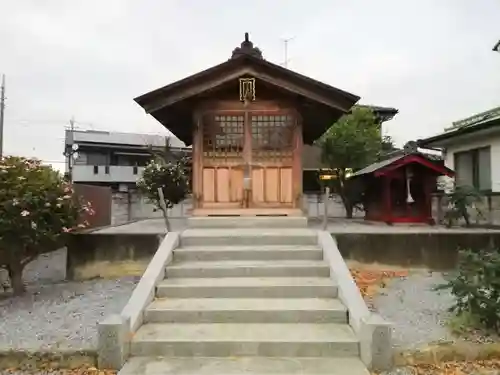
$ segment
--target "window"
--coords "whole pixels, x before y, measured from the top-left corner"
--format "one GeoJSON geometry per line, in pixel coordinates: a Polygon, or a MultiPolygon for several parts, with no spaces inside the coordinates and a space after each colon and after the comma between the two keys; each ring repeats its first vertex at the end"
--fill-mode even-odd
{"type": "Polygon", "coordinates": [[[485,147],[462,152],[458,152],[454,154],[454,162],[456,177],[456,183],[460,186],[471,186],[480,190],[491,190],[491,154],[490,147],[485,147]]]}
{"type": "Polygon", "coordinates": [[[92,152],[88,152],[87,155],[87,164],[90,165],[104,165],[108,164],[108,156],[106,153],[92,152]]]}

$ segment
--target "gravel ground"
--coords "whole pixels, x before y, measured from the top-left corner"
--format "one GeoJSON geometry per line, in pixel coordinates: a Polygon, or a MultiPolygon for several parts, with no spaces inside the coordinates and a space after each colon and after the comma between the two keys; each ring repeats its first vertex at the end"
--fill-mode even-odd
{"type": "MultiPolygon", "coordinates": [[[[62,249],[51,253],[41,255],[35,260],[26,266],[23,275],[23,279],[28,285],[33,284],[44,284],[64,281],[66,274],[66,249],[62,249]]],[[[8,280],[7,271],[4,269],[0,269],[0,293],[9,289],[7,286],[8,284],[8,280]]]]}
{"type": "MultiPolygon", "coordinates": [[[[95,348],[97,323],[106,315],[119,312],[124,306],[139,278],[128,277],[115,280],[94,280],[83,282],[65,282],[65,272],[66,252],[61,250],[50,254],[43,255],[25,269],[24,278],[28,284],[28,291],[23,297],[11,298],[0,299],[0,348],[14,348],[35,350],[64,348],[79,349],[95,348]]],[[[373,300],[374,307],[387,319],[396,324],[393,335],[395,347],[401,349],[414,349],[429,343],[453,339],[444,323],[450,316],[446,311],[453,301],[448,291],[433,292],[432,287],[445,281],[442,272],[412,271],[408,277],[389,280],[387,285],[373,300]]],[[[387,375],[409,375],[413,373],[410,369],[401,368],[390,371],[387,375]]],[[[23,375],[29,372],[4,372],[0,371],[0,375],[9,374],[23,375]]],[[[64,372],[42,372],[38,374],[64,374],[64,372]]],[[[2,273],[0,269],[0,286],[2,283],[2,273]]]]}
{"type": "Polygon", "coordinates": [[[0,349],[8,348],[33,350],[66,348],[77,349],[90,349],[96,347],[97,323],[109,314],[120,312],[126,303],[139,278],[133,277],[127,277],[114,280],[103,280],[99,279],[82,282],[64,282],[66,255],[64,249],[56,252],[44,255],[29,265],[25,271],[24,277],[28,285],[26,294],[15,298],[11,297],[0,299],[0,349]]]}
{"type": "Polygon", "coordinates": [[[453,303],[453,298],[447,290],[437,292],[432,290],[433,287],[445,282],[444,275],[438,272],[420,271],[412,271],[407,277],[390,280],[387,285],[373,301],[377,311],[388,320],[394,323],[393,341],[396,348],[405,349],[414,349],[426,344],[453,340],[452,335],[444,324],[450,316],[446,309],[453,303]]]}

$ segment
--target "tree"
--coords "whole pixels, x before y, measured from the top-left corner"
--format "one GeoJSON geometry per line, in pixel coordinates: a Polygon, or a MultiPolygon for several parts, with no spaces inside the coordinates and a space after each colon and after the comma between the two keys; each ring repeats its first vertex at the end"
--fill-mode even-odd
{"type": "Polygon", "coordinates": [[[53,251],[63,246],[67,238],[74,229],[86,227],[86,223],[79,223],[80,214],[84,211],[93,213],[90,204],[81,202],[74,195],[71,185],[65,181],[60,174],[49,166],[43,166],[39,160],[20,157],[6,157],[0,159],[0,266],[7,269],[15,296],[21,294],[25,291],[22,275],[24,267],[41,254],[53,251]]]}
{"type": "Polygon", "coordinates": [[[164,151],[152,152],[153,158],[146,166],[141,177],[137,183],[140,192],[144,194],[150,202],[154,204],[156,208],[161,210],[165,219],[167,230],[170,230],[167,210],[185,199],[190,190],[191,162],[190,158],[184,155],[177,155],[172,152],[167,141],[164,151]],[[159,195],[163,194],[163,201],[159,195]]]}
{"type": "Polygon", "coordinates": [[[334,190],[338,193],[346,210],[346,217],[352,218],[354,206],[358,198],[353,195],[359,195],[359,189],[355,189],[353,185],[347,178],[347,169],[356,171],[376,161],[385,150],[393,149],[391,138],[381,137],[380,130],[380,125],[375,115],[371,109],[358,107],[353,109],[352,113],[345,115],[329,128],[317,142],[322,151],[321,156],[322,160],[334,173],[336,178],[332,180],[334,190]]]}
{"type": "Polygon", "coordinates": [[[387,135],[386,135],[382,137],[381,152],[381,156],[400,150],[395,145],[393,140],[391,136],[387,135]]]}

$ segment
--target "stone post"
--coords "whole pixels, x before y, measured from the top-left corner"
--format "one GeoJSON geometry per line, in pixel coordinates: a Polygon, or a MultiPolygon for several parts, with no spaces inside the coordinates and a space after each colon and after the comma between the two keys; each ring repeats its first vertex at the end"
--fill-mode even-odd
{"type": "Polygon", "coordinates": [[[110,315],[103,321],[98,324],[98,369],[120,370],[129,356],[130,346],[130,318],[126,318],[120,315],[110,315]]]}
{"type": "Polygon", "coordinates": [[[330,192],[330,187],[326,187],[325,189],[324,200],[324,204],[323,221],[322,230],[326,231],[328,226],[328,204],[330,192]]]}
{"type": "Polygon", "coordinates": [[[369,317],[362,319],[359,334],[361,359],[368,369],[378,371],[388,370],[392,368],[393,362],[392,344],[391,340],[392,336],[392,324],[384,320],[379,314],[371,313],[369,317]]]}

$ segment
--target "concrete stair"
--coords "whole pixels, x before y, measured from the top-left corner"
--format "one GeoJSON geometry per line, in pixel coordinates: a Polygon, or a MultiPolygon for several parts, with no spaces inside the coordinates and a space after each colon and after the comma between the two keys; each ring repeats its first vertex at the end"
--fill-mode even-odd
{"type": "Polygon", "coordinates": [[[283,245],[317,245],[317,235],[315,231],[307,228],[282,229],[272,228],[241,228],[236,230],[216,228],[218,229],[188,229],[183,232],[181,242],[182,246],[190,247],[191,246],[205,246],[208,244],[211,246],[246,246],[250,245],[254,246],[283,245]]]}
{"type": "Polygon", "coordinates": [[[265,323],[255,323],[163,323],[159,324],[151,323],[142,326],[135,335],[131,348],[132,355],[141,356],[158,356],[189,357],[193,356],[216,357],[249,356],[284,357],[355,357],[359,355],[358,342],[349,326],[345,324],[265,323]]]}
{"type": "Polygon", "coordinates": [[[172,298],[286,298],[335,298],[337,295],[337,289],[333,282],[328,278],[217,278],[213,279],[201,278],[179,278],[175,279],[165,279],[157,288],[157,296],[161,298],[167,297],[172,298]]]}
{"type": "Polygon", "coordinates": [[[207,227],[189,229],[181,234],[181,248],[174,250],[173,262],[167,266],[165,279],[157,287],[156,298],[144,312],[144,323],[133,336],[131,344],[131,358],[119,373],[123,375],[136,374],[151,375],[168,374],[189,375],[200,374],[227,375],[250,374],[338,374],[369,375],[359,357],[359,342],[349,325],[347,309],[337,298],[337,285],[330,277],[328,264],[322,260],[322,251],[317,245],[317,236],[315,232],[298,225],[292,229],[276,228],[255,228],[249,219],[239,230],[218,228],[219,223],[199,222],[195,225],[207,227]]]}
{"type": "Polygon", "coordinates": [[[268,357],[206,358],[202,357],[180,358],[134,357],[130,360],[119,373],[123,375],[236,375],[249,375],[253,374],[268,375],[293,375],[297,374],[318,375],[370,375],[358,358],[302,358],[294,357],[284,358],[268,357]]]}
{"type": "Polygon", "coordinates": [[[146,321],[153,323],[283,323],[340,323],[347,324],[347,310],[337,299],[329,298],[233,298],[179,298],[175,299],[161,298],[151,304],[145,313],[146,321]]]}
{"type": "Polygon", "coordinates": [[[232,277],[329,277],[330,270],[328,265],[325,261],[307,260],[280,260],[258,261],[229,261],[206,261],[202,262],[190,261],[177,262],[166,268],[166,276],[169,278],[209,278],[232,277]]]}
{"type": "Polygon", "coordinates": [[[294,216],[254,217],[249,216],[247,217],[232,217],[191,217],[187,219],[189,228],[221,228],[225,229],[232,228],[239,228],[237,229],[246,228],[307,228],[307,218],[303,216],[299,216],[293,217],[294,216]]]}
{"type": "Polygon", "coordinates": [[[175,257],[176,261],[243,261],[247,260],[254,261],[285,260],[323,260],[323,251],[317,245],[285,245],[257,246],[249,245],[247,246],[199,246],[183,247],[176,250],[175,257]]]}

